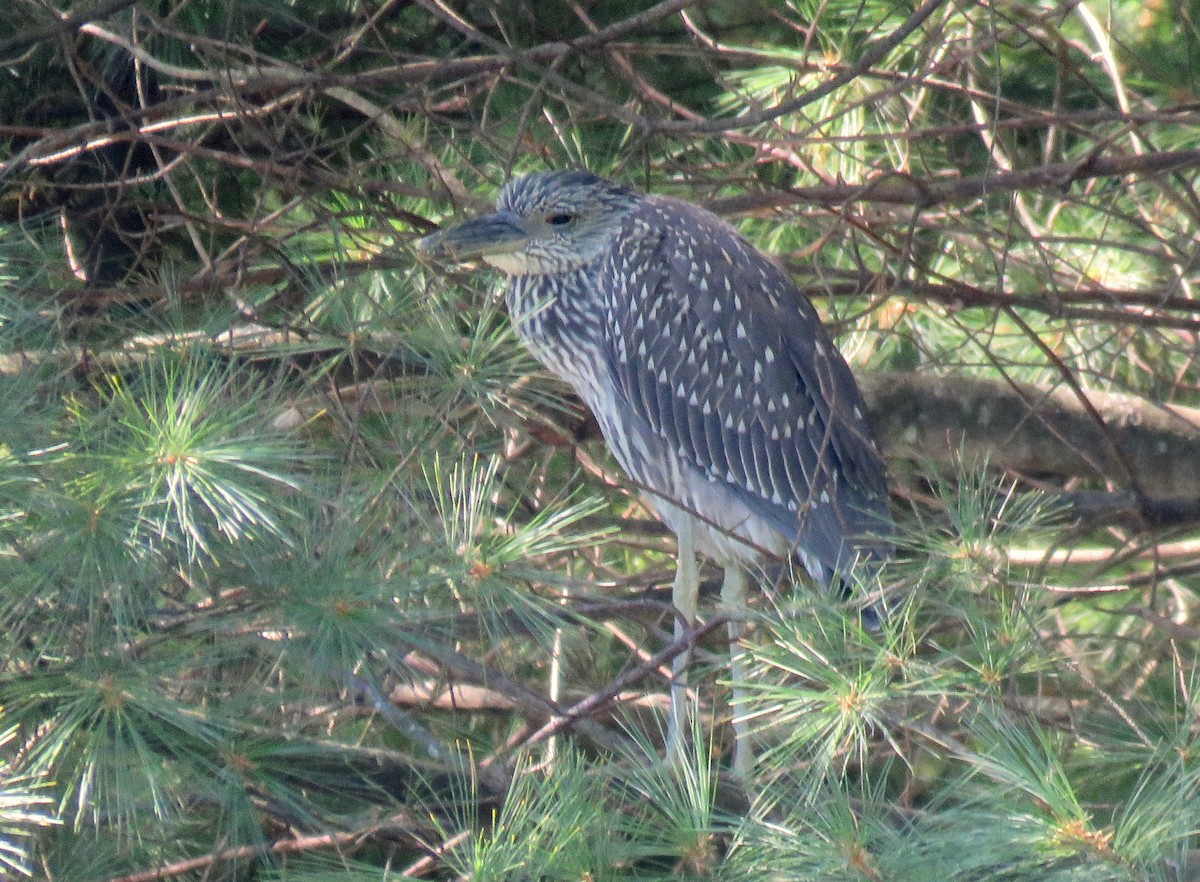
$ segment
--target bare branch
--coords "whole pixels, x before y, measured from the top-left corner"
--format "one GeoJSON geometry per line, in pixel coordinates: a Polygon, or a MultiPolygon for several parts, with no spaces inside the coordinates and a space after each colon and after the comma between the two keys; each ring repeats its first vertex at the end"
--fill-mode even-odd
{"type": "Polygon", "coordinates": [[[1004,193],[1031,190],[1062,190],[1079,181],[1136,174],[1159,175],[1200,167],[1200,148],[1125,156],[1108,156],[1090,155],[1078,161],[1052,163],[1039,167],[972,178],[939,178],[920,180],[894,172],[885,172],[865,183],[795,187],[788,190],[767,191],[711,200],[706,204],[709,209],[722,214],[733,215],[761,211],[792,204],[811,203],[838,205],[857,201],[915,206],[924,208],[1004,193]]]}

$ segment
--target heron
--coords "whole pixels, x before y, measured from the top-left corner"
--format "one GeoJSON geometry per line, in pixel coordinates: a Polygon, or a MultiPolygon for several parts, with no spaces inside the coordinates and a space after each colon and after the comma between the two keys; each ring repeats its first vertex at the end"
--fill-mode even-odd
{"type": "MultiPolygon", "coordinates": [[[[684,200],[645,193],[581,169],[535,173],[513,179],[500,192],[493,212],[432,234],[416,244],[425,256],[456,262],[480,260],[508,276],[504,300],[518,336],[542,364],[572,387],[594,415],[611,453],[677,538],[677,563],[672,592],[676,640],[684,640],[698,613],[698,553],[724,567],[721,603],[728,615],[733,706],[745,700],[746,663],[737,648],[745,633],[748,578],[768,560],[798,560],[820,587],[845,589],[856,567],[876,568],[892,555],[886,474],[855,379],[810,302],[782,269],[718,216],[684,200]]],[[[687,715],[688,650],[673,659],[665,755],[678,756],[687,715]]],[[[734,711],[733,771],[746,780],[754,769],[748,722],[734,711]]]]}

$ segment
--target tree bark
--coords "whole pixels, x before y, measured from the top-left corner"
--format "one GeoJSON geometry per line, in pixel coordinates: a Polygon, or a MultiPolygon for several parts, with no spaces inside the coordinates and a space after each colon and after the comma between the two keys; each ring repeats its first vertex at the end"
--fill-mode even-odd
{"type": "Polygon", "coordinates": [[[1139,397],[1089,391],[1086,396],[1105,422],[1100,426],[1071,390],[972,377],[879,372],[858,375],[881,447],[887,457],[927,459],[937,464],[980,463],[1059,481],[1072,478],[1104,481],[1116,487],[1166,499],[1200,495],[1200,410],[1156,403],[1139,397]]]}

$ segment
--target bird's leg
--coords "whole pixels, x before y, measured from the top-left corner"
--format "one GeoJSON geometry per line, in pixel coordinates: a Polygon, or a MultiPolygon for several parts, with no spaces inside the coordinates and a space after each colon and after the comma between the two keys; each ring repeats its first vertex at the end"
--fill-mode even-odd
{"type": "MultiPolygon", "coordinates": [[[[675,640],[681,640],[695,624],[698,603],[699,577],[691,518],[685,516],[678,531],[677,540],[677,568],[673,586],[672,601],[676,611],[674,630],[675,640]]],[[[690,647],[673,658],[669,716],[665,753],[668,763],[682,759],[682,739],[687,728],[687,673],[691,656],[690,647]]]]}
{"type": "Polygon", "coordinates": [[[753,775],[754,757],[750,736],[750,725],[748,720],[739,717],[746,692],[743,685],[746,679],[746,665],[739,643],[746,630],[745,618],[747,610],[747,576],[743,568],[736,564],[730,564],[725,567],[721,597],[724,609],[729,618],[727,629],[731,662],[731,721],[735,735],[732,767],[735,776],[747,783],[753,775]]]}

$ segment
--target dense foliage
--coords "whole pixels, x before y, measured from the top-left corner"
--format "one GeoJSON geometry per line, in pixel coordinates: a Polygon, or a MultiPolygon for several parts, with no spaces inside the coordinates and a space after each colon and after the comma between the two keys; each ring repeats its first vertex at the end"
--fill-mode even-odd
{"type": "Polygon", "coordinates": [[[0,9],[0,622],[0,872],[54,880],[471,878],[510,879],[1182,880],[1199,878],[1200,771],[1199,314],[1200,8],[1193,0],[881,0],[536,2],[15,0],[0,9]],[[408,245],[444,219],[481,209],[510,174],[571,164],[710,205],[783,262],[817,302],[867,389],[889,463],[902,555],[879,584],[894,611],[881,633],[866,632],[844,606],[799,586],[757,597],[746,655],[754,676],[746,713],[757,726],[759,772],[745,788],[725,774],[728,708],[723,628],[702,633],[697,723],[682,767],[661,764],[661,729],[670,659],[672,542],[614,467],[578,404],[517,345],[487,272],[427,268],[408,245]]]}

